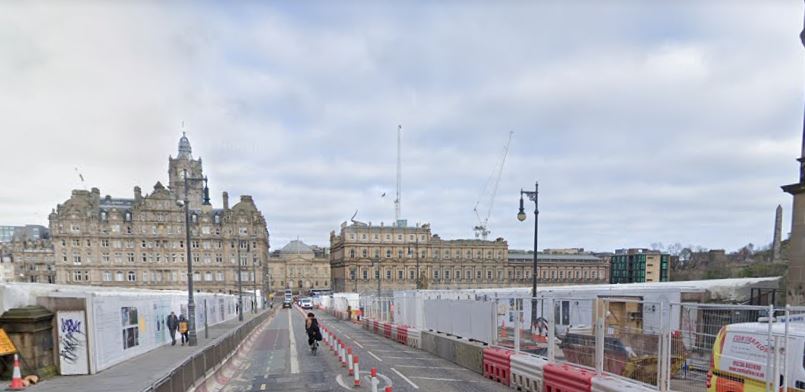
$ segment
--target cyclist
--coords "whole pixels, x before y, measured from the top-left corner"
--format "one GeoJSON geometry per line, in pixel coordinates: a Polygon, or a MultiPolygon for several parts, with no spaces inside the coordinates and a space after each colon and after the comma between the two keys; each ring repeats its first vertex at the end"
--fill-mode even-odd
{"type": "Polygon", "coordinates": [[[306,319],[305,326],[306,332],[308,336],[308,343],[310,347],[312,352],[315,354],[318,345],[318,341],[321,341],[323,337],[320,331],[318,321],[315,316],[312,312],[308,314],[306,319]]]}

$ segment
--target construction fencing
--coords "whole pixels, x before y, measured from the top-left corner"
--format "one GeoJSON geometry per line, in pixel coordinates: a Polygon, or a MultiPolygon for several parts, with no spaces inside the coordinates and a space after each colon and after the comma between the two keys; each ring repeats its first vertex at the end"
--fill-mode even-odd
{"type": "Polygon", "coordinates": [[[625,378],[661,391],[706,392],[712,375],[711,360],[719,333],[726,326],[738,323],[753,323],[748,328],[758,329],[755,346],[759,346],[753,363],[725,354],[722,360],[752,369],[761,389],[764,383],[767,392],[794,386],[787,384],[793,375],[803,374],[803,360],[805,353],[801,339],[791,335],[789,326],[798,324],[799,332],[805,328],[805,308],[714,304],[653,302],[627,298],[463,298],[381,297],[361,296],[360,306],[364,316],[373,320],[453,335],[557,362],[564,362],[588,368],[597,372],[625,378]],[[799,351],[793,355],[787,354],[786,345],[799,351]]]}

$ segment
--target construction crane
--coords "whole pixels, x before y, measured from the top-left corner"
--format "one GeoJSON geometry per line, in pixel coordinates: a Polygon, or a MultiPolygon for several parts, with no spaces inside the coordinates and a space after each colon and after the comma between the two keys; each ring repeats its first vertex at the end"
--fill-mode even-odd
{"type": "Polygon", "coordinates": [[[498,187],[509,149],[512,136],[514,132],[510,130],[507,141],[504,147],[503,153],[498,165],[494,167],[481,192],[477,200],[473,209],[479,222],[473,229],[475,233],[475,238],[486,240],[491,231],[488,228],[488,223],[493,207],[498,187]],[[482,202],[488,199],[488,208],[485,215],[482,217],[478,209],[482,202]]]}

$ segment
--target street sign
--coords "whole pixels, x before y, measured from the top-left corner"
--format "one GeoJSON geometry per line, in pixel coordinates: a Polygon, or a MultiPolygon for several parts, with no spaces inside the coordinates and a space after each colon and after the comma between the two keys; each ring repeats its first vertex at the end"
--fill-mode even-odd
{"type": "Polygon", "coordinates": [[[4,329],[0,328],[0,356],[3,356],[7,355],[17,353],[16,347],[15,346],[6,333],[4,329]]]}

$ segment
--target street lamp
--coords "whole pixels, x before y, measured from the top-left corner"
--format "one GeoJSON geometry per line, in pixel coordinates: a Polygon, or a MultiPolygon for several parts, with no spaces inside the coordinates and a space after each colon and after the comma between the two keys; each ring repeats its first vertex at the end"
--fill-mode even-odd
{"type": "Polygon", "coordinates": [[[538,181],[535,185],[535,189],[534,192],[521,190],[520,192],[519,211],[517,215],[517,219],[522,222],[526,220],[527,216],[524,210],[523,197],[524,195],[534,202],[535,207],[534,214],[535,215],[534,230],[533,260],[532,283],[532,296],[531,325],[532,329],[536,324],[536,307],[537,287],[538,267],[537,263],[538,251],[538,216],[539,212],[538,207],[538,181]]]}
{"type": "Polygon", "coordinates": [[[257,313],[257,305],[258,307],[257,296],[256,292],[257,290],[257,279],[256,268],[257,258],[253,256],[252,255],[253,267],[253,276],[252,274],[253,282],[253,298],[252,313],[255,314],[257,313]]]}
{"type": "Polygon", "coordinates": [[[183,171],[184,193],[184,198],[183,202],[184,206],[185,222],[186,244],[187,269],[188,291],[188,346],[196,346],[197,342],[195,312],[195,306],[193,292],[193,282],[192,259],[191,245],[190,220],[188,190],[188,181],[207,181],[207,177],[201,177],[189,178],[186,168],[183,171]]]}
{"type": "MultiPolygon", "coordinates": [[[[239,308],[238,317],[238,321],[243,321],[243,299],[242,276],[242,268],[241,249],[244,241],[239,239],[238,241],[237,254],[237,262],[238,266],[237,270],[238,280],[238,310],[239,308]]],[[[250,243],[246,240],[246,244],[247,254],[250,250],[250,243]]]]}
{"type": "Polygon", "coordinates": [[[375,267],[376,271],[375,270],[377,281],[377,298],[379,299],[381,295],[381,278],[380,265],[380,261],[379,257],[376,256],[372,261],[372,266],[375,267]]]}

